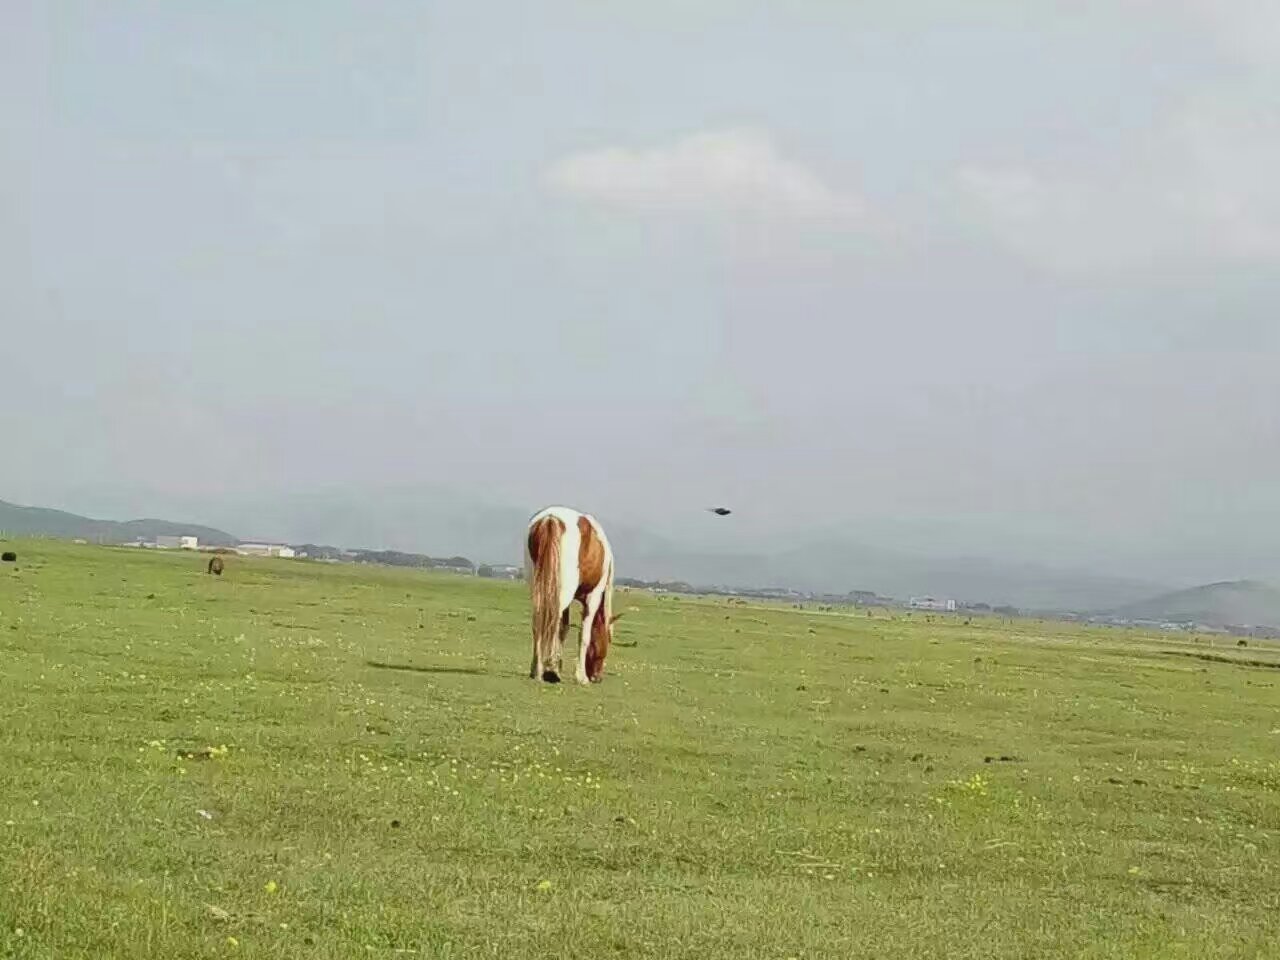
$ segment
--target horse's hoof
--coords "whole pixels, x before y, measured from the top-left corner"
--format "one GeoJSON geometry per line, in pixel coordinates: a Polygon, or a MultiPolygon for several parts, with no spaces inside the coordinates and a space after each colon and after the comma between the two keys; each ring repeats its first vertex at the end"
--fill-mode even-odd
{"type": "Polygon", "coordinates": [[[543,680],[548,683],[558,683],[562,681],[558,673],[553,670],[545,670],[542,675],[543,680]]]}

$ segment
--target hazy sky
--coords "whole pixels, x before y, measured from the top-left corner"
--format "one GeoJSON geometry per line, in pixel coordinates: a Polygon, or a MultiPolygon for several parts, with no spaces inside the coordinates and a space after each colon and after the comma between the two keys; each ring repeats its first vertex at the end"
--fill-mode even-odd
{"type": "Polygon", "coordinates": [[[217,497],[330,487],[367,492],[445,480],[484,501],[534,508],[556,500],[667,531],[704,506],[729,502],[743,536],[832,526],[874,542],[1193,578],[1280,573],[1280,4],[1221,0],[736,3],[697,1],[165,4],[10,0],[0,5],[0,305],[6,395],[0,410],[0,498],[93,511],[121,492],[217,497]]]}

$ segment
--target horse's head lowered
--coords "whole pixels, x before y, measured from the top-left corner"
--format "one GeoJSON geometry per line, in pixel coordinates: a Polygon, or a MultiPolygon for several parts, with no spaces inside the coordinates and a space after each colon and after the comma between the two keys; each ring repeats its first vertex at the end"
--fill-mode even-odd
{"type": "Polygon", "coordinates": [[[612,640],[613,626],[623,614],[619,613],[606,620],[602,609],[593,622],[586,657],[586,670],[588,678],[591,682],[600,682],[603,677],[605,660],[612,640]]]}

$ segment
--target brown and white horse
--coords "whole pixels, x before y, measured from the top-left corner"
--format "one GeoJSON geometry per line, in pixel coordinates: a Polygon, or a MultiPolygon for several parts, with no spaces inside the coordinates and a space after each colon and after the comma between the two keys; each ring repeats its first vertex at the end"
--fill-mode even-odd
{"type": "Polygon", "coordinates": [[[616,618],[611,612],[615,561],[607,538],[598,522],[592,517],[564,507],[549,507],[534,515],[527,531],[525,566],[532,602],[533,655],[529,677],[559,683],[564,641],[569,629],[570,608],[575,600],[581,604],[583,613],[576,673],[578,683],[600,682],[616,618]]]}

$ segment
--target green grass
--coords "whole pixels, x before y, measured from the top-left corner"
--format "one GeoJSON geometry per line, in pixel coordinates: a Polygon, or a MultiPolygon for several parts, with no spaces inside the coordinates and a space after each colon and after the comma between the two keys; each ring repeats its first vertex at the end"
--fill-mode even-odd
{"type": "Polygon", "coordinates": [[[0,956],[25,958],[184,957],[820,958],[1239,957],[1280,956],[1280,672],[1275,651],[1036,623],[829,614],[620,593],[618,639],[604,684],[586,689],[529,682],[526,598],[522,586],[402,571],[232,558],[222,579],[206,576],[201,556],[18,541],[19,565],[0,568],[0,956]],[[1197,660],[1200,653],[1255,662],[1197,660]]]}

